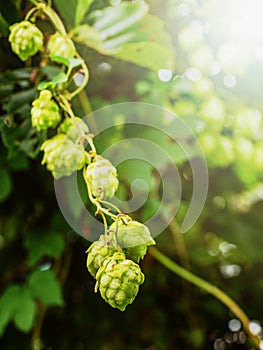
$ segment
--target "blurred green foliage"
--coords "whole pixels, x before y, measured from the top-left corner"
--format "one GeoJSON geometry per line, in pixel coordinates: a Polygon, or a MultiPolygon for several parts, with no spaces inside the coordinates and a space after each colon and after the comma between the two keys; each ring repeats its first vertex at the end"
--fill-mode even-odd
{"type": "MultiPolygon", "coordinates": [[[[259,42],[248,38],[227,36],[227,31],[216,12],[222,13],[224,5],[217,1],[148,0],[147,4],[141,2],[95,1],[67,1],[55,0],[54,5],[62,17],[90,71],[90,80],[86,90],[93,110],[116,103],[131,101],[150,103],[166,108],[185,121],[195,133],[204,151],[209,169],[209,191],[205,207],[198,221],[183,237],[192,271],[225,290],[239,302],[253,319],[262,322],[263,263],[262,259],[263,159],[262,83],[263,74],[259,42]]],[[[52,178],[41,165],[40,145],[46,138],[46,132],[38,133],[31,127],[30,110],[39,79],[50,81],[61,73],[57,65],[38,68],[39,56],[35,57],[24,66],[12,53],[7,40],[8,26],[21,19],[31,4],[26,1],[14,0],[0,3],[0,60],[1,64],[0,87],[1,108],[0,125],[1,140],[0,151],[0,262],[1,269],[0,290],[0,348],[7,350],[18,348],[28,350],[41,310],[48,307],[42,327],[43,349],[66,350],[100,349],[104,350],[237,349],[249,349],[244,332],[230,326],[234,316],[216,300],[194,287],[190,286],[160,265],[148,254],[142,265],[146,280],[135,302],[123,313],[113,310],[93,293],[94,283],[85,266],[85,251],[89,245],[88,241],[73,232],[60,213],[55,197],[52,178]]],[[[192,194],[192,178],[189,163],[176,144],[171,144],[163,134],[150,130],[129,130],[118,126],[95,137],[99,151],[103,150],[126,136],[152,139],[171,153],[180,173],[183,190],[182,199],[176,219],[180,226],[186,213],[192,194]]],[[[135,159],[118,166],[120,183],[119,198],[128,199],[131,195],[131,185],[138,176],[149,184],[149,196],[144,206],[135,213],[136,219],[144,220],[154,213],[160,202],[160,180],[148,163],[135,159]]],[[[174,232],[169,227],[157,239],[158,247],[180,263],[183,254],[174,232]]],[[[87,112],[80,97],[72,101],[77,115],[84,116],[87,112]]],[[[84,236],[88,238],[93,227],[83,226],[84,236]]],[[[81,214],[71,203],[75,215],[81,220],[81,214]]],[[[40,24],[44,31],[51,30],[44,21],[40,24]]],[[[140,193],[140,186],[135,189],[140,193]]]]}

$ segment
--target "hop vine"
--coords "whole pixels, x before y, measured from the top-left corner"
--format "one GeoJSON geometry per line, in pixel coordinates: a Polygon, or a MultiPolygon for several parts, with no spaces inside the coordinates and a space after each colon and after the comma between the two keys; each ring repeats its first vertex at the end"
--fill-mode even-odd
{"type": "Polygon", "coordinates": [[[74,113],[71,103],[71,99],[78,94],[88,84],[89,72],[88,68],[77,51],[73,42],[68,35],[62,22],[53,9],[44,3],[39,3],[28,12],[25,20],[11,26],[9,38],[13,52],[18,55],[20,59],[24,61],[40,52],[43,56],[41,65],[46,65],[47,61],[54,62],[62,66],[61,73],[51,81],[41,81],[38,85],[39,94],[32,103],[31,116],[32,127],[36,128],[37,132],[46,132],[47,136],[51,130],[54,135],[46,138],[40,149],[44,153],[42,163],[52,174],[55,179],[70,175],[82,169],[90,201],[96,208],[96,215],[100,215],[104,224],[104,232],[97,241],[93,242],[87,251],[87,269],[96,280],[95,291],[99,291],[103,299],[113,307],[123,311],[135,298],[141,285],[145,278],[138,263],[144,258],[148,246],[155,244],[147,227],[139,222],[133,220],[113,204],[107,201],[115,195],[119,185],[117,170],[109,160],[99,155],[93,142],[93,136],[85,122],[74,113]],[[44,45],[44,35],[35,23],[40,14],[50,21],[54,28],[54,33],[49,36],[46,45],[44,45]],[[81,69],[84,75],[83,83],[73,91],[68,91],[68,84],[74,72],[74,68],[81,69]],[[110,219],[111,224],[107,225],[110,219]]]}

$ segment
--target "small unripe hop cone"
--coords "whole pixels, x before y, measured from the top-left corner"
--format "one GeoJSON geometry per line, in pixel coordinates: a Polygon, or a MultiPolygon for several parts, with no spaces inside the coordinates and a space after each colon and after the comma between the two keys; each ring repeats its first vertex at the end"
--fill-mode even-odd
{"type": "Polygon", "coordinates": [[[102,157],[103,156],[95,155],[93,163],[89,164],[85,172],[85,179],[90,190],[92,195],[97,198],[112,198],[117,190],[119,183],[117,176],[116,168],[112,165],[110,161],[102,157]]]}
{"type": "Polygon", "coordinates": [[[16,23],[10,26],[10,30],[9,41],[11,45],[12,51],[17,54],[22,61],[26,61],[30,57],[36,54],[40,50],[42,49],[43,45],[43,34],[35,25],[28,21],[21,21],[23,22],[16,23]]]}
{"type": "Polygon", "coordinates": [[[36,127],[38,131],[45,130],[51,127],[55,127],[60,122],[61,118],[59,111],[59,108],[56,102],[52,98],[52,93],[48,90],[42,90],[39,97],[33,101],[32,105],[31,114],[32,126],[36,127]]]}
{"type": "Polygon", "coordinates": [[[50,55],[59,56],[67,58],[72,58],[75,56],[76,52],[74,45],[71,39],[66,36],[61,34],[57,31],[55,34],[51,36],[48,42],[47,47],[48,51],[50,55]]]}
{"type": "Polygon", "coordinates": [[[147,251],[147,247],[151,245],[155,245],[155,242],[151,236],[150,232],[147,226],[139,222],[131,220],[126,223],[125,224],[122,220],[118,220],[111,225],[109,231],[109,241],[114,245],[119,246],[124,249],[126,257],[138,263],[142,259],[143,259],[147,251]]]}
{"type": "Polygon", "coordinates": [[[93,242],[87,251],[88,254],[87,259],[87,268],[91,275],[95,278],[98,270],[102,265],[104,259],[111,255],[115,252],[116,248],[109,244],[111,243],[107,241],[107,237],[105,235],[101,235],[98,241],[93,242]]]}
{"type": "Polygon", "coordinates": [[[63,176],[69,176],[74,172],[78,170],[82,169],[89,159],[88,155],[82,146],[75,143],[71,140],[64,134],[58,134],[50,139],[44,142],[41,147],[41,150],[44,151],[44,156],[41,164],[47,164],[47,169],[51,171],[55,179],[58,179],[63,176]]]}
{"type": "Polygon", "coordinates": [[[104,260],[96,275],[97,282],[95,288],[95,293],[99,290],[101,295],[103,299],[113,307],[118,309],[124,311],[127,306],[133,302],[139,290],[139,286],[144,282],[144,275],[141,270],[138,264],[130,260],[125,257],[124,253],[120,252],[116,252],[111,256],[104,260]]]}

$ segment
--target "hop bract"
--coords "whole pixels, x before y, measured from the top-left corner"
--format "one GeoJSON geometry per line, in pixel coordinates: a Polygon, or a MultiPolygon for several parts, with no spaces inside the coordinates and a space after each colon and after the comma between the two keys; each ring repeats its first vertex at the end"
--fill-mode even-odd
{"type": "Polygon", "coordinates": [[[136,296],[139,290],[139,286],[144,282],[144,275],[141,270],[138,264],[130,260],[126,259],[124,253],[120,252],[116,252],[110,257],[104,260],[96,275],[97,282],[95,287],[95,291],[99,290],[101,295],[103,299],[113,307],[118,309],[124,311],[127,306],[132,303],[136,296]]]}
{"type": "Polygon", "coordinates": [[[38,131],[45,130],[50,127],[54,127],[60,122],[61,118],[59,111],[59,108],[55,101],[52,100],[52,93],[48,90],[42,90],[38,99],[34,100],[32,104],[31,114],[32,126],[36,127],[38,131]]]}
{"type": "Polygon", "coordinates": [[[88,127],[81,118],[76,117],[72,118],[66,118],[60,126],[58,131],[64,134],[67,134],[67,137],[71,139],[71,140],[75,142],[83,138],[89,133],[89,129],[88,127]]]}
{"type": "Polygon", "coordinates": [[[118,187],[119,181],[118,181],[116,168],[112,165],[110,161],[106,159],[101,156],[97,155],[94,159],[93,163],[89,164],[86,170],[85,175],[85,179],[89,188],[94,196],[98,198],[112,198],[114,195],[118,187]]]}
{"type": "Polygon", "coordinates": [[[147,226],[139,222],[131,220],[125,223],[121,220],[117,220],[110,227],[109,239],[114,245],[118,245],[125,249],[126,257],[138,263],[142,259],[143,259],[147,251],[147,247],[156,243],[151,236],[150,232],[147,226]],[[117,242],[115,241],[117,236],[117,242]]]}
{"type": "Polygon", "coordinates": [[[102,264],[105,258],[113,254],[116,249],[112,246],[110,244],[105,236],[106,235],[101,235],[99,240],[92,243],[88,250],[87,249],[88,254],[87,259],[87,269],[95,279],[96,274],[98,270],[102,264]]]}
{"type": "Polygon", "coordinates": [[[66,58],[72,58],[74,57],[76,52],[75,47],[71,39],[66,36],[61,34],[57,31],[55,34],[51,36],[48,42],[47,47],[49,54],[66,58]]]}
{"type": "Polygon", "coordinates": [[[63,176],[69,176],[74,172],[83,168],[86,163],[88,158],[87,154],[83,148],[79,144],[74,143],[63,134],[58,134],[51,139],[44,142],[41,148],[44,152],[42,163],[47,165],[47,169],[51,171],[55,179],[57,179],[63,176]]]}
{"type": "Polygon", "coordinates": [[[30,57],[34,55],[40,50],[42,49],[43,45],[43,34],[35,25],[28,21],[21,21],[23,22],[16,23],[10,26],[10,30],[9,41],[11,44],[12,51],[17,54],[22,61],[26,60],[30,57]]]}

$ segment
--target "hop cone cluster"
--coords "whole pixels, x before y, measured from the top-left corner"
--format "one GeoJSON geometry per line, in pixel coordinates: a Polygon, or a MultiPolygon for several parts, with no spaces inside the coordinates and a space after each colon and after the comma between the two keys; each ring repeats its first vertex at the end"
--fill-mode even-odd
{"type": "Polygon", "coordinates": [[[62,134],[57,134],[57,135],[43,143],[41,148],[44,152],[42,163],[47,165],[47,169],[51,171],[55,179],[57,179],[63,176],[69,176],[74,172],[83,168],[87,161],[88,156],[84,149],[79,145],[73,142],[66,135],[62,134]]]}
{"type": "Polygon", "coordinates": [[[114,195],[118,187],[119,181],[118,181],[116,168],[112,165],[110,161],[98,155],[94,157],[94,161],[90,164],[88,166],[85,173],[85,179],[93,195],[98,198],[112,198],[114,195]]]}
{"type": "Polygon", "coordinates": [[[32,104],[31,114],[32,126],[36,127],[38,131],[45,130],[50,127],[54,127],[60,122],[61,118],[59,111],[59,108],[55,101],[52,100],[52,93],[48,90],[42,90],[38,99],[34,100],[32,104]]]}
{"type": "Polygon", "coordinates": [[[96,275],[97,282],[95,287],[95,291],[99,290],[101,295],[103,299],[113,307],[118,309],[124,311],[127,306],[132,303],[136,296],[139,290],[139,286],[144,282],[144,275],[141,271],[139,265],[132,261],[126,258],[123,252],[115,252],[113,255],[105,259],[104,260],[96,275]]]}
{"type": "Polygon", "coordinates": [[[34,55],[40,50],[42,49],[43,45],[43,34],[35,25],[28,21],[21,21],[23,22],[16,23],[10,26],[10,30],[9,41],[11,44],[12,51],[17,54],[22,61],[26,60],[30,57],[34,55]]]}
{"type": "Polygon", "coordinates": [[[74,45],[71,39],[66,36],[61,34],[57,31],[55,34],[51,36],[48,42],[47,47],[49,54],[57,56],[59,56],[67,58],[73,58],[76,52],[74,45]]]}

